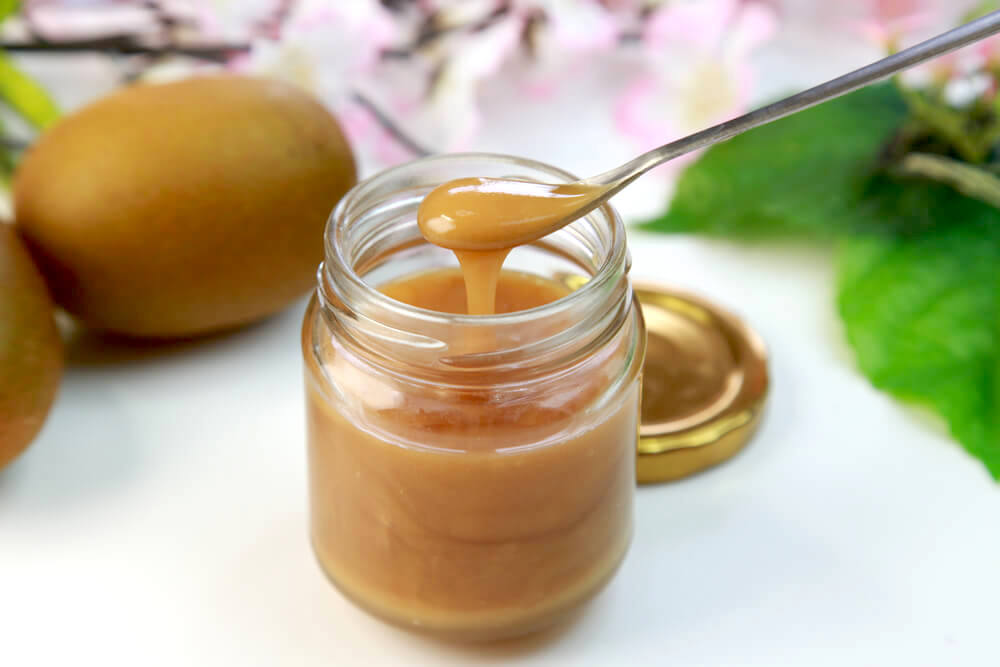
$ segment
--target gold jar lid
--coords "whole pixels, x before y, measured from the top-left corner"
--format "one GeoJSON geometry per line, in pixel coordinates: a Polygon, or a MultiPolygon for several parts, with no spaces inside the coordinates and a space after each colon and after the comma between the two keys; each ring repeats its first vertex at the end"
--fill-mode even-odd
{"type": "Polygon", "coordinates": [[[768,388],[767,352],[762,339],[738,318],[702,298],[648,283],[639,283],[634,286],[647,327],[647,343],[643,374],[641,418],[637,464],[638,483],[662,482],[682,478],[731,458],[748,442],[760,420],[768,388]]]}

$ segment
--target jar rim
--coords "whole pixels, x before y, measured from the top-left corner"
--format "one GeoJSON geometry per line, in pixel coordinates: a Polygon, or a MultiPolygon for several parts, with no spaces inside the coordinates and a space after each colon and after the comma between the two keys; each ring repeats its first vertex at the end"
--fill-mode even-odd
{"type": "MultiPolygon", "coordinates": [[[[606,290],[621,278],[620,270],[627,271],[629,261],[624,223],[615,209],[608,203],[580,219],[585,220],[597,214],[610,223],[610,249],[591,277],[581,286],[560,299],[530,309],[491,315],[472,315],[461,313],[446,313],[423,308],[398,301],[384,294],[359,275],[338,238],[353,206],[371,194],[378,182],[390,180],[416,167],[466,160],[485,160],[525,167],[567,182],[579,179],[571,172],[536,160],[498,153],[484,152],[466,152],[441,154],[417,159],[380,171],[355,185],[338,203],[329,217],[324,235],[326,260],[320,268],[320,291],[324,281],[333,281],[333,271],[349,285],[350,290],[365,300],[406,319],[412,318],[425,323],[444,325],[453,324],[465,327],[478,327],[511,326],[562,311],[572,310],[606,290]]],[[[568,226],[576,225],[580,221],[575,221],[568,226]]]]}

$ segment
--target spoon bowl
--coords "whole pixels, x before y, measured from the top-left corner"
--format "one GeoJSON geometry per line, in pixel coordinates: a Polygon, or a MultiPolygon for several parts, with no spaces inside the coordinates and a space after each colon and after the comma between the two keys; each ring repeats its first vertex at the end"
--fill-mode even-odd
{"type": "Polygon", "coordinates": [[[456,179],[437,187],[426,196],[418,211],[418,225],[424,238],[436,245],[453,250],[497,250],[532,242],[584,215],[607,199],[604,195],[605,188],[584,182],[564,184],[549,184],[511,178],[475,178],[456,179]]]}

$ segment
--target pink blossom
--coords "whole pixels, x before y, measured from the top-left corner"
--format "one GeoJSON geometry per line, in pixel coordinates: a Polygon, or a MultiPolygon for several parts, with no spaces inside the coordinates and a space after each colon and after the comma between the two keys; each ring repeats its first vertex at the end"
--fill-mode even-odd
{"type": "Polygon", "coordinates": [[[530,1],[522,0],[514,5],[523,17],[540,10],[543,14],[546,30],[553,44],[572,53],[588,52],[605,50],[614,46],[619,35],[619,31],[611,14],[599,3],[592,0],[540,0],[530,1]]]}
{"type": "Polygon", "coordinates": [[[899,48],[900,41],[904,36],[933,25],[941,18],[942,2],[938,0],[867,0],[862,3],[862,17],[858,24],[858,29],[867,39],[880,46],[893,50],[899,48]]]}
{"type": "Polygon", "coordinates": [[[266,38],[254,40],[250,54],[240,65],[241,69],[287,79],[315,93],[334,108],[341,106],[356,81],[369,75],[378,62],[381,51],[397,39],[397,27],[378,0],[354,0],[347,2],[332,0],[298,0],[284,23],[278,40],[266,38]]]}
{"type": "Polygon", "coordinates": [[[698,2],[674,2],[657,11],[648,23],[643,37],[645,48],[652,52],[650,67],[633,81],[616,107],[616,123],[623,132],[637,140],[640,149],[649,149],[731,117],[744,110],[748,102],[754,72],[746,60],[751,52],[768,39],[776,29],[776,13],[762,2],[733,0],[702,0],[698,2]]]}
{"type": "Polygon", "coordinates": [[[530,65],[523,70],[522,89],[525,94],[537,99],[548,98],[566,77],[574,75],[587,66],[587,59],[611,50],[616,46],[621,33],[621,27],[613,14],[599,2],[592,0],[539,0],[534,2],[522,0],[515,5],[526,26],[535,26],[531,41],[534,48],[530,65]],[[535,23],[527,23],[537,16],[535,23]]]}
{"type": "Polygon", "coordinates": [[[391,136],[383,126],[379,124],[368,110],[352,101],[343,105],[338,111],[338,120],[351,146],[353,146],[362,164],[370,162],[380,165],[392,165],[410,159],[414,156],[404,149],[395,138],[391,136]]]}
{"type": "Polygon", "coordinates": [[[408,125],[425,141],[444,150],[457,150],[467,147],[478,128],[481,121],[477,98],[480,82],[497,72],[518,44],[521,26],[516,19],[498,21],[489,27],[471,34],[463,33],[449,41],[449,49],[455,56],[443,59],[427,100],[409,120],[408,125]]]}
{"type": "MultiPolygon", "coordinates": [[[[964,13],[975,8],[976,0],[850,0],[849,5],[857,19],[854,24],[858,31],[871,42],[889,51],[895,51],[950,28],[962,18],[964,13]]],[[[985,67],[990,69],[1000,65],[1000,38],[992,37],[961,50],[942,55],[932,61],[904,72],[902,78],[909,85],[917,87],[933,86],[946,87],[950,90],[963,92],[945,96],[952,100],[967,99],[975,96],[967,91],[983,89],[982,85],[968,80],[985,67]]]]}
{"type": "MultiPolygon", "coordinates": [[[[973,54],[969,59],[970,63],[980,67],[996,71],[1000,68],[1000,36],[991,36],[973,45],[963,51],[973,54]]],[[[959,54],[964,53],[960,50],[959,54]]]]}

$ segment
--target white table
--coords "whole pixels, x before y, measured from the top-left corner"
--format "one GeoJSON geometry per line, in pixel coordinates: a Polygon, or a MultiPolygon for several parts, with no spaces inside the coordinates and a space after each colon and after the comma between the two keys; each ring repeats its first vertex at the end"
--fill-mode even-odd
{"type": "MultiPolygon", "coordinates": [[[[503,645],[470,648],[443,644],[384,625],[355,608],[328,585],[313,559],[307,542],[303,406],[298,338],[303,302],[274,318],[229,337],[93,364],[101,349],[79,350],[43,434],[25,455],[0,474],[0,664],[12,667],[43,665],[167,666],[458,665],[508,663],[531,665],[938,665],[993,666],[1000,660],[996,611],[1000,588],[1000,487],[950,439],[938,421],[875,392],[855,369],[832,306],[832,270],[826,250],[784,245],[744,247],[706,240],[633,234],[634,275],[698,291],[733,309],[757,327],[772,349],[772,391],[766,420],[751,446],[733,461],[686,481],[638,490],[636,538],[619,575],[576,622],[548,633],[503,645]]],[[[483,139],[483,147],[544,156],[584,173],[596,172],[629,150],[578,141],[571,146],[501,133],[483,139]]],[[[848,63],[823,56],[803,37],[793,55],[813,49],[815,66],[806,79],[790,69],[797,56],[769,54],[785,64],[785,84],[814,81],[848,63]]],[[[664,186],[648,184],[620,204],[631,215],[655,209],[664,186]]]]}

